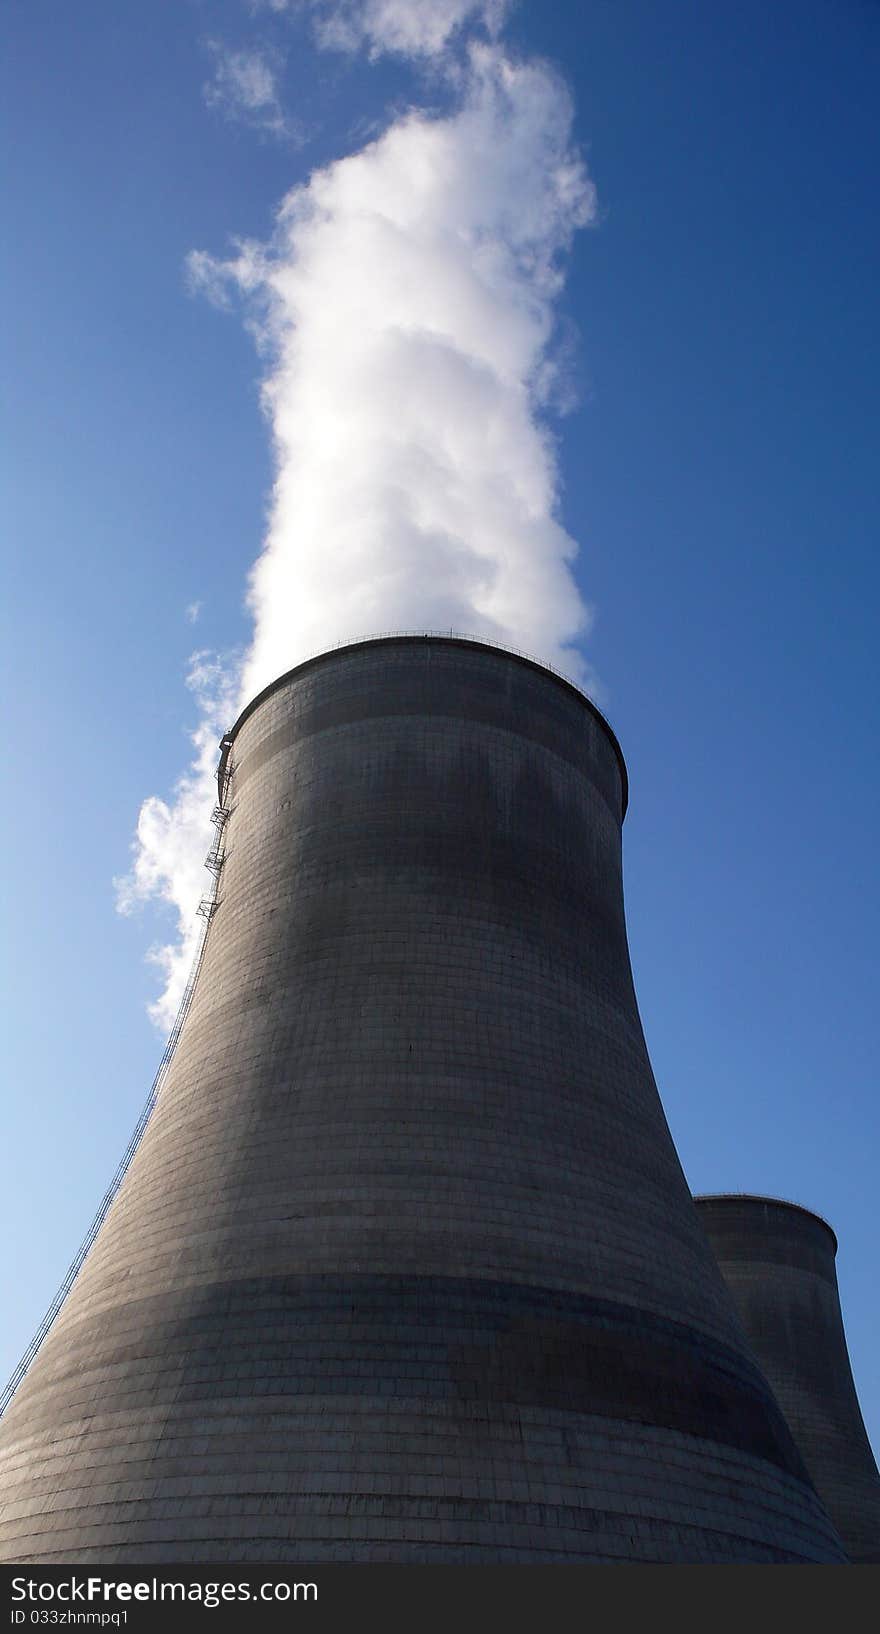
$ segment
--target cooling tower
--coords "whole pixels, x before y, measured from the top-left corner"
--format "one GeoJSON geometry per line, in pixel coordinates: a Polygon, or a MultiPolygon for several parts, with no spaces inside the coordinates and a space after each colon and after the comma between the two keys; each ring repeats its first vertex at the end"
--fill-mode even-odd
{"type": "Polygon", "coordinates": [[[849,1361],[836,1276],[837,1237],[824,1220],[798,1205],[757,1196],[725,1195],[696,1198],[698,1211],[744,1326],[749,1341],[776,1396],[812,1480],[853,1563],[880,1563],[880,1478],[863,1422],[849,1361]]]}
{"type": "Polygon", "coordinates": [[[133,1164],[73,1289],[0,1427],[3,1492],[0,1557],[17,1561],[455,1563],[841,1561],[844,1556],[771,1393],[749,1354],[676,1157],[652,1076],[634,997],[623,912],[620,839],[627,780],[616,738],[578,690],[535,663],[473,641],[409,637],[359,643],[298,666],[250,704],[226,741],[221,772],[225,855],[198,980],[170,1070],[133,1164]]]}

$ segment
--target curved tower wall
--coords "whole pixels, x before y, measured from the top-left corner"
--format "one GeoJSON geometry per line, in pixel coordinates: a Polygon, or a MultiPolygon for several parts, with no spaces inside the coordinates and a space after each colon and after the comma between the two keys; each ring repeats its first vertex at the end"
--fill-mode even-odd
{"type": "Polygon", "coordinates": [[[775,1393],[814,1484],[853,1563],[880,1563],[880,1478],[861,1415],[848,1354],[836,1273],[837,1238],[825,1221],[799,1206],[768,1198],[736,1195],[697,1197],[697,1209],[743,1323],[749,1341],[775,1393]]]}
{"type": "Polygon", "coordinates": [[[170,1070],[134,1162],[74,1288],[0,1427],[0,1558],[27,1561],[517,1562],[841,1560],[841,1550],[766,1384],[753,1364],[693,1206],[654,1085],[634,997],[623,912],[620,841],[626,777],[616,739],[582,694],[539,666],[489,647],[451,639],[393,638],[340,649],[296,669],[258,697],[233,730],[226,857],[196,989],[170,1070]]]}

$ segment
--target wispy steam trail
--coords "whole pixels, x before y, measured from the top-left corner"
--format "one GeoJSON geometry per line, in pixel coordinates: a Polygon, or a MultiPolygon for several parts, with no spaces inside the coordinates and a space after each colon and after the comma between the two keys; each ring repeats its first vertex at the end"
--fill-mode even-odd
{"type": "MultiPolygon", "coordinates": [[[[354,51],[366,46],[372,59],[387,53],[416,57],[432,57],[442,52],[453,35],[470,21],[482,21],[493,36],[499,31],[508,0],[311,0],[316,40],[322,47],[354,51]]],[[[279,0],[274,9],[288,9],[289,0],[279,0]]]]}
{"type": "Polygon", "coordinates": [[[241,121],[262,134],[283,141],[301,141],[301,133],[298,124],[284,115],[278,93],[279,62],[264,49],[232,50],[214,39],[205,43],[214,61],[214,77],[203,86],[203,95],[207,106],[217,109],[226,119],[241,121]]]}
{"type": "MultiPolygon", "coordinates": [[[[581,677],[585,666],[574,645],[589,622],[570,569],[576,548],[557,520],[558,478],[552,441],[541,417],[560,384],[553,359],[554,305],[562,284],[562,260],[575,230],[594,216],[594,192],[571,142],[571,107],[563,85],[545,63],[512,61],[497,42],[472,43],[458,69],[457,106],[443,118],[412,110],[367,147],[322,169],[284,198],[270,243],[242,242],[225,261],[197,251],[189,259],[189,279],[220,305],[241,298],[267,364],[262,396],[275,447],[276,475],[267,537],[248,584],[255,636],[236,678],[239,705],[299,659],[344,640],[396,628],[450,628],[523,647],[581,677]]],[[[185,927],[199,894],[190,869],[207,851],[213,761],[199,738],[198,757],[171,806],[149,800],[142,811],[128,900],[158,894],[174,904],[185,927]],[[204,822],[196,845],[193,813],[204,795],[204,822]]],[[[185,978],[186,958],[168,948],[159,955],[169,979],[154,1015],[167,1023],[185,978]]],[[[449,0],[452,21],[475,9],[449,0]]]]}

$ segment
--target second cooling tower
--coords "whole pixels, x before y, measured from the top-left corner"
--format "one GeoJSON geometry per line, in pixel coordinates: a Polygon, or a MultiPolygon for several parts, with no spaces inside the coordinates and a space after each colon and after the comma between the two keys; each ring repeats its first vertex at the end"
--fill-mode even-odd
{"type": "Polygon", "coordinates": [[[265,691],[242,715],[228,743],[221,789],[230,807],[219,893],[190,1010],[164,1088],[125,1181],[67,1302],[0,1426],[0,1557],[17,1561],[588,1562],[841,1561],[842,1551],[766,1383],[751,1359],[683,1178],[653,1080],[633,991],[623,910],[620,841],[627,780],[612,732],[576,689],[534,663],[464,640],[403,638],[363,643],[305,663],[265,691]]]}
{"type": "Polygon", "coordinates": [[[773,1198],[736,1194],[698,1197],[697,1208],[745,1328],[748,1339],[773,1388],[807,1468],[853,1563],[880,1564],[880,1478],[861,1414],[850,1364],[837,1284],[835,1234],[824,1220],[802,1207],[773,1198]]]}

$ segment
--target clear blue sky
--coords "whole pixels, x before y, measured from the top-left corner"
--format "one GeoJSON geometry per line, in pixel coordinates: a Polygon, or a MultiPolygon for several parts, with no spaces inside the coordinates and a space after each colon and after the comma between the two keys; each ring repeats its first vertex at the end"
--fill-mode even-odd
{"type": "MultiPolygon", "coordinates": [[[[876,1319],[877,1173],[877,518],[880,6],[861,0],[522,1],[507,28],[513,47],[548,57],[565,72],[576,103],[576,131],[599,194],[599,224],[577,236],[562,310],[577,332],[578,408],[555,426],[564,482],[562,521],[581,546],[577,577],[598,618],[587,648],[630,768],[631,804],[625,830],[627,913],[640,1008],[667,1116],[693,1190],[755,1190],[802,1201],[833,1223],[850,1349],[869,1432],[880,1445],[880,1336],[876,1319]]],[[[279,198],[313,168],[361,145],[406,100],[441,106],[445,92],[404,65],[315,53],[304,26],[235,1],[6,0],[3,98],[7,155],[4,438],[5,660],[5,1096],[0,1174],[4,1314],[0,1374],[10,1373],[70,1261],[137,1118],[162,1047],[144,1012],[157,987],[144,950],[167,933],[160,916],[117,917],[111,879],[125,870],[140,800],[169,790],[185,764],[194,710],[183,676],[194,645],[227,648],[248,638],[242,591],[264,529],[271,451],[258,403],[259,362],[241,322],[187,296],[182,263],[193,247],[222,252],[233,234],[267,237],[279,198]],[[241,49],[256,38],[276,49],[282,109],[303,127],[299,145],[225,116],[202,95],[217,66],[207,41],[241,49]]]]}

